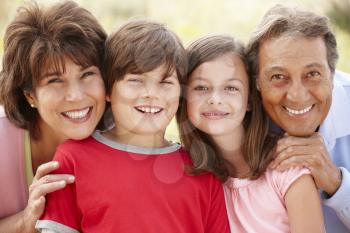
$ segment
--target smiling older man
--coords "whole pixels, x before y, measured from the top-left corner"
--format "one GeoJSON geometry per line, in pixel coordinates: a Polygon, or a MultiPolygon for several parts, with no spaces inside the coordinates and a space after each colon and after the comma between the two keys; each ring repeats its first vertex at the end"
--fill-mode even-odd
{"type": "Polygon", "coordinates": [[[260,93],[263,106],[274,125],[285,133],[282,139],[280,139],[276,148],[276,156],[270,167],[282,170],[295,166],[304,166],[309,168],[318,188],[322,190],[322,197],[326,228],[328,232],[341,233],[350,233],[350,91],[350,76],[344,73],[335,72],[335,66],[338,56],[336,46],[336,39],[330,29],[327,18],[308,11],[277,5],[268,11],[253,34],[247,47],[247,53],[252,81],[260,93]]]}

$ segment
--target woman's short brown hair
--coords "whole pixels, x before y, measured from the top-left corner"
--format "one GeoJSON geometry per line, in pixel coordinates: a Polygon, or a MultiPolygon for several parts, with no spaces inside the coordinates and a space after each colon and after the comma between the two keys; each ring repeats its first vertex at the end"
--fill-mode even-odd
{"type": "MultiPolygon", "coordinates": [[[[242,151],[244,157],[250,168],[250,179],[257,179],[266,169],[267,165],[270,160],[269,153],[273,145],[273,140],[267,135],[268,131],[268,125],[267,118],[263,113],[261,104],[256,91],[252,91],[251,83],[249,81],[249,103],[251,110],[247,112],[243,121],[243,125],[246,131],[242,151]]],[[[224,161],[224,159],[216,148],[209,135],[195,128],[188,119],[186,98],[183,98],[180,105],[180,109],[176,114],[180,133],[181,140],[185,147],[190,153],[193,163],[192,173],[197,174],[203,172],[212,172],[223,181],[228,177],[227,161],[224,161]]],[[[185,85],[189,82],[190,75],[197,67],[206,62],[211,61],[223,55],[232,53],[237,56],[246,64],[243,44],[231,37],[218,35],[219,36],[211,36],[202,38],[192,43],[187,49],[189,68],[189,73],[185,85]]]]}
{"type": "Polygon", "coordinates": [[[30,107],[24,95],[24,91],[30,91],[34,89],[45,73],[50,68],[54,68],[59,72],[65,69],[63,60],[67,57],[77,64],[86,67],[93,65],[100,67],[104,53],[104,43],[106,38],[106,34],[104,30],[92,14],[72,1],[64,1],[48,6],[40,6],[35,2],[31,2],[27,5],[19,8],[16,16],[6,29],[4,40],[4,54],[2,62],[2,70],[0,74],[0,101],[3,105],[7,116],[10,121],[18,127],[29,130],[32,133],[37,132],[36,136],[39,136],[37,124],[39,118],[39,114],[37,110],[30,107]]]}
{"type": "Polygon", "coordinates": [[[167,69],[165,75],[169,75],[175,68],[179,81],[181,85],[184,81],[187,70],[187,59],[185,50],[180,40],[177,35],[162,24],[143,19],[129,21],[108,37],[106,43],[106,52],[104,62],[105,67],[104,70],[106,79],[106,83],[107,94],[110,94],[114,83],[116,81],[122,80],[127,73],[139,74],[151,71],[161,65],[165,64],[167,69]]]}

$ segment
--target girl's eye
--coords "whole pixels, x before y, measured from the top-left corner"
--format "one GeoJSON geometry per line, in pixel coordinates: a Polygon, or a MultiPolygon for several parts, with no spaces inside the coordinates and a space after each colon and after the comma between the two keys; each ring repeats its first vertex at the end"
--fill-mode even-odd
{"type": "Polygon", "coordinates": [[[240,91],[239,90],[239,89],[233,86],[227,86],[229,87],[225,87],[225,90],[232,92],[240,91]]]}
{"type": "Polygon", "coordinates": [[[204,86],[196,86],[194,89],[194,90],[199,91],[205,91],[209,90],[209,88],[204,86]]]}
{"type": "Polygon", "coordinates": [[[89,72],[84,72],[82,76],[82,78],[85,78],[91,76],[95,74],[93,71],[87,71],[89,72]]]}

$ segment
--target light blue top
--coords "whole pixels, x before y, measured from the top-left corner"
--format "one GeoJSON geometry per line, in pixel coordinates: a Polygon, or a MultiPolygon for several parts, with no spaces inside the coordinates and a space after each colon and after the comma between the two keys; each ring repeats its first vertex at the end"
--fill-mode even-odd
{"type": "Polygon", "coordinates": [[[350,233],[350,153],[350,75],[337,71],[334,76],[334,83],[332,104],[328,114],[325,120],[321,125],[319,131],[323,137],[328,151],[334,163],[341,169],[342,175],[342,181],[341,185],[337,191],[332,197],[328,198],[326,194],[322,193],[321,197],[322,197],[325,221],[326,229],[328,233],[350,233]]]}

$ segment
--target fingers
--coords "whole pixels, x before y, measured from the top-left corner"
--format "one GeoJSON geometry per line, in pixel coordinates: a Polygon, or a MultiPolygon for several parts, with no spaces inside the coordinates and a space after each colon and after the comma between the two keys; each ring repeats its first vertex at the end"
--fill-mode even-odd
{"type": "Polygon", "coordinates": [[[288,158],[283,161],[277,166],[276,165],[276,170],[281,171],[287,170],[288,169],[292,167],[306,167],[310,169],[310,171],[314,170],[317,166],[318,168],[320,163],[314,156],[310,155],[301,155],[297,156],[293,156],[288,158]]]}
{"type": "Polygon", "coordinates": [[[276,149],[276,153],[279,153],[287,148],[291,146],[301,146],[316,145],[323,146],[324,144],[323,138],[322,137],[319,133],[315,133],[315,134],[309,137],[300,137],[288,136],[288,134],[285,134],[283,138],[280,139],[277,143],[276,149]]]}
{"type": "Polygon", "coordinates": [[[50,161],[50,162],[42,164],[38,167],[36,173],[34,177],[35,180],[37,180],[46,175],[50,173],[59,167],[59,163],[56,161],[50,161]]]}
{"type": "Polygon", "coordinates": [[[65,174],[48,174],[50,175],[46,175],[37,180],[33,181],[32,185],[30,186],[29,191],[30,193],[37,188],[45,184],[56,183],[60,181],[64,181],[65,184],[73,183],[75,179],[75,177],[71,175],[65,174]]]}
{"type": "Polygon", "coordinates": [[[292,157],[296,157],[305,158],[304,156],[308,156],[306,158],[314,159],[318,157],[322,157],[318,151],[318,147],[316,146],[311,145],[309,146],[290,146],[286,148],[278,153],[276,153],[275,159],[270,163],[269,167],[273,169],[274,169],[282,163],[286,161],[295,160],[297,159],[292,157]]]}

